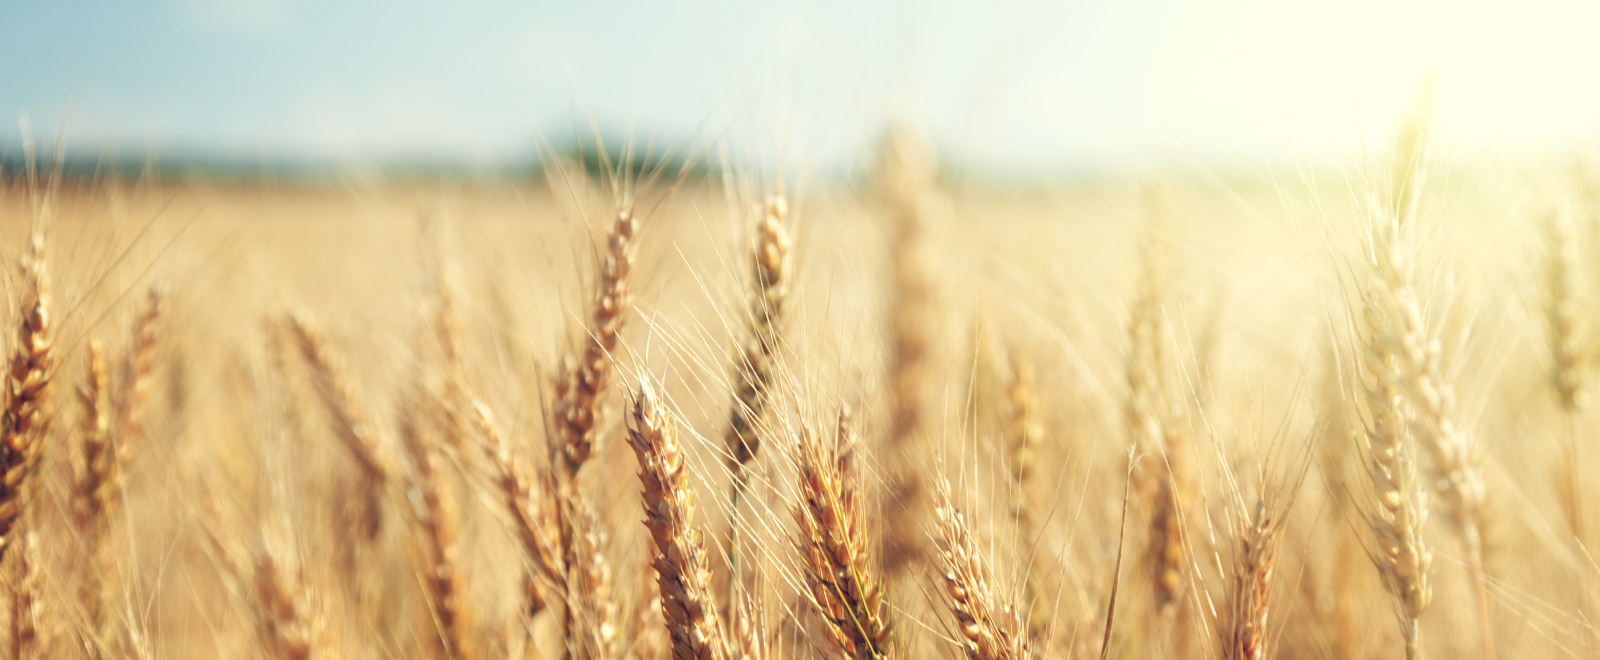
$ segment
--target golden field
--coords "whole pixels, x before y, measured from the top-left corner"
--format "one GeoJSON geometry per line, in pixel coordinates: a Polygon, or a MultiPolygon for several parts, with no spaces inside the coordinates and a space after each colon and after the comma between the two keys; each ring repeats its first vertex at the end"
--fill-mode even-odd
{"type": "Polygon", "coordinates": [[[1593,412],[1586,399],[1600,236],[1600,180],[1572,167],[1435,165],[1407,157],[1352,172],[1266,180],[1171,175],[1009,189],[935,178],[925,157],[891,143],[875,173],[846,184],[784,191],[755,175],[710,182],[583,175],[573,166],[519,183],[228,183],[12,174],[0,194],[9,365],[0,500],[8,607],[7,657],[302,658],[1355,658],[1594,657],[1600,650],[1593,412]]]}

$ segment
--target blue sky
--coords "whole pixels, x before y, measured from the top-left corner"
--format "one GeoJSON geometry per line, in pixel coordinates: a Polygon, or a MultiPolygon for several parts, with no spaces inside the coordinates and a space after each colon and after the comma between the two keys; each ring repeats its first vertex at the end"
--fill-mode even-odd
{"type": "Polygon", "coordinates": [[[673,142],[692,138],[747,158],[782,161],[794,169],[855,163],[888,117],[906,117],[924,128],[952,159],[1000,169],[1141,165],[1154,162],[1237,163],[1358,158],[1363,140],[1383,140],[1425,76],[1436,80],[1439,136],[1446,149],[1480,158],[1590,143],[1600,132],[1600,3],[1563,0],[1508,2],[1161,0],[1138,2],[909,2],[737,2],[484,2],[216,0],[8,2],[0,34],[0,145],[16,145],[23,115],[36,135],[52,136],[64,116],[70,143],[82,148],[164,153],[192,150],[250,158],[308,158],[346,163],[414,155],[486,163],[529,154],[540,134],[559,140],[585,128],[589,116],[613,131],[631,125],[641,141],[673,142]]]}

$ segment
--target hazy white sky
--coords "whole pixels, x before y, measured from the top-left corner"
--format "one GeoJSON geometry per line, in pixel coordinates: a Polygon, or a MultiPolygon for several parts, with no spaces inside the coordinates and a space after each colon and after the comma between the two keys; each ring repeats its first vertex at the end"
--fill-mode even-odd
{"type": "MultiPolygon", "coordinates": [[[[1573,148],[1600,135],[1600,1],[1485,2],[1220,0],[1119,2],[915,2],[691,0],[687,2],[442,3],[418,1],[164,0],[148,3],[69,0],[5,7],[0,32],[0,115],[30,116],[35,133],[50,134],[65,114],[71,143],[165,153],[188,148],[255,158],[311,158],[350,161],[416,154],[488,162],[530,154],[537,135],[568,137],[591,115],[606,127],[634,126],[640,140],[723,142],[737,153],[815,168],[853,162],[889,116],[912,117],[955,159],[1000,168],[1115,166],[1167,161],[1238,164],[1355,157],[1362,139],[1384,140],[1425,75],[1436,79],[1438,144],[1483,159],[1530,149],[1573,148]]],[[[16,121],[5,121],[0,148],[17,143],[16,121]]]]}

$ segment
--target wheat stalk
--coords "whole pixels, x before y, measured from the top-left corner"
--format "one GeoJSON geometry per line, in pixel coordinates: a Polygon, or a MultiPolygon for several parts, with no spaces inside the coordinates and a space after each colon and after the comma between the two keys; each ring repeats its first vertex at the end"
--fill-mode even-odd
{"type": "Polygon", "coordinates": [[[747,335],[734,369],[736,385],[725,438],[730,450],[730,467],[737,473],[759,453],[761,441],[756,429],[765,406],[774,370],[774,362],[779,340],[778,332],[789,288],[789,235],[785,224],[788,208],[787,200],[779,194],[768,198],[758,230],[759,235],[752,258],[753,286],[747,335]]]}

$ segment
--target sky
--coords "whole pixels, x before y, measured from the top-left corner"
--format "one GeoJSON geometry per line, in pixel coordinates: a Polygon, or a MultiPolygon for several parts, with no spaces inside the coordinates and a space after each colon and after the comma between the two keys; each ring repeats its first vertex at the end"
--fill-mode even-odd
{"type": "Polygon", "coordinates": [[[1023,0],[750,2],[741,0],[508,2],[229,0],[64,0],[57,2],[0,2],[0,150],[16,150],[23,130],[45,139],[61,133],[79,150],[157,155],[199,153],[245,159],[362,163],[401,158],[489,164],[529,157],[543,138],[558,143],[596,126],[657,150],[685,144],[791,169],[841,168],[861,163],[886,121],[905,120],[929,136],[946,160],[999,171],[1132,167],[1161,163],[1221,166],[1349,160],[1389,135],[1426,80],[1435,91],[1435,144],[1477,160],[1589,146],[1600,132],[1600,1],[1559,0],[1424,2],[1416,0],[1164,0],[1104,2],[1023,0]]]}

